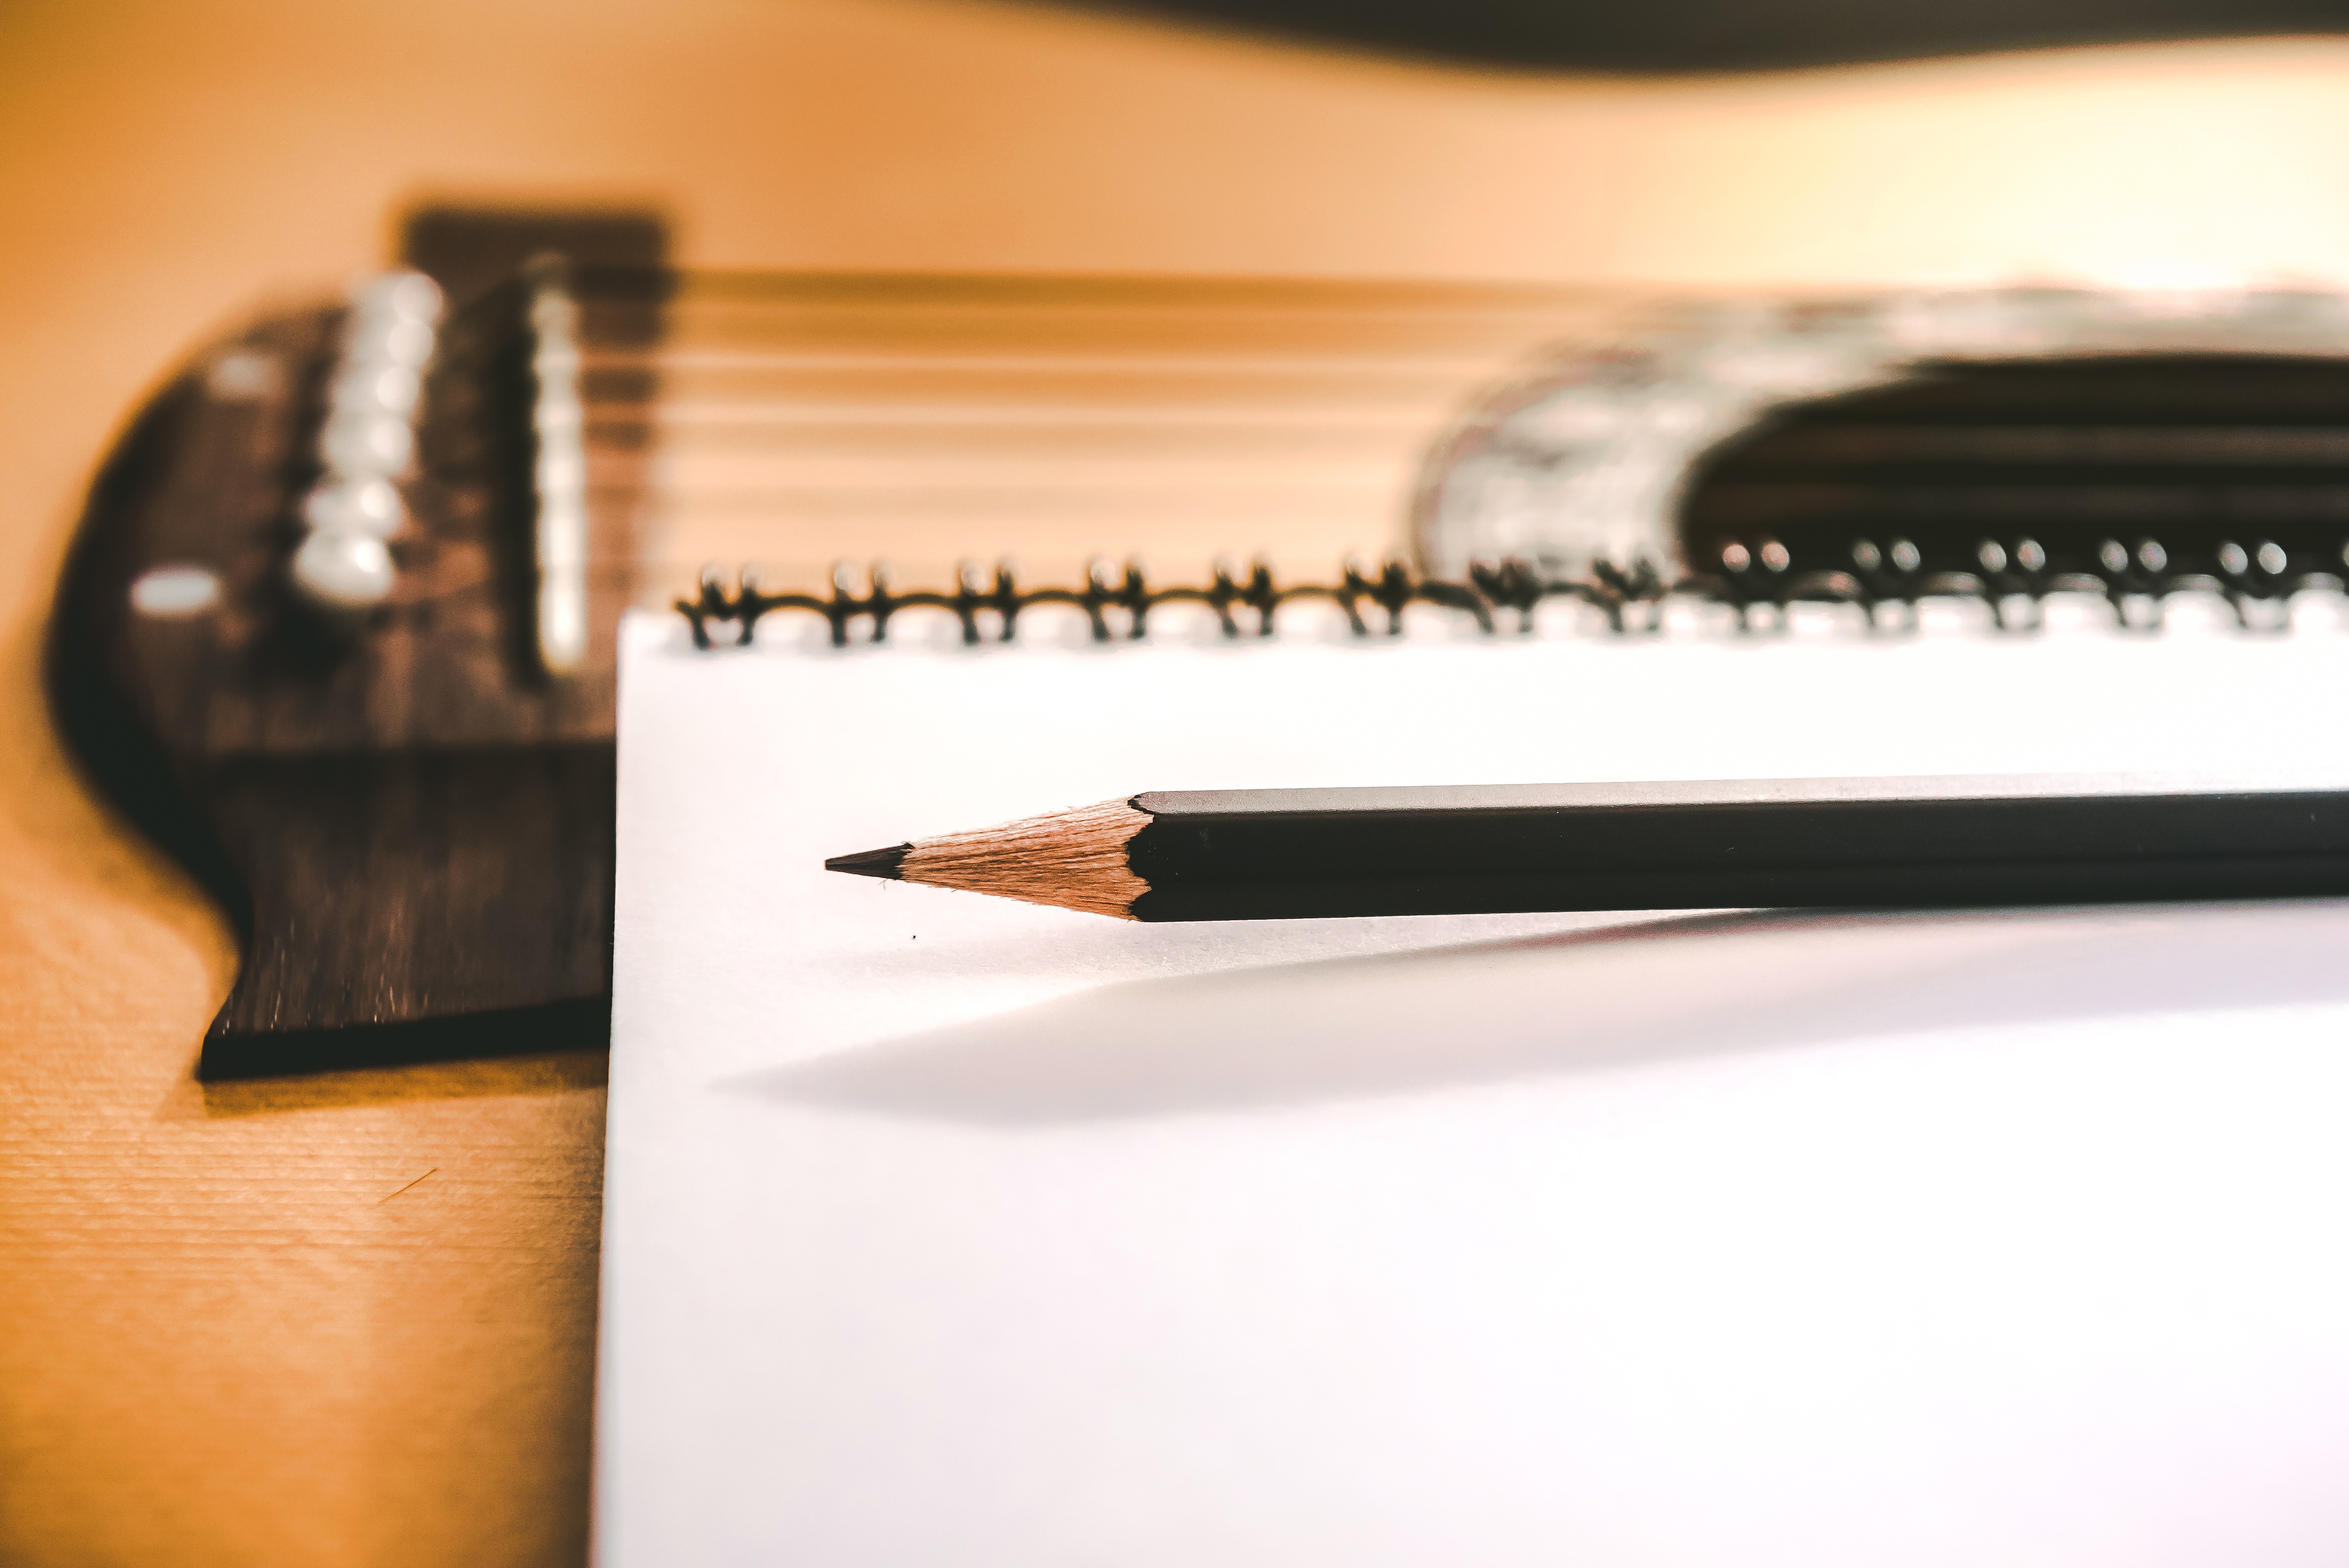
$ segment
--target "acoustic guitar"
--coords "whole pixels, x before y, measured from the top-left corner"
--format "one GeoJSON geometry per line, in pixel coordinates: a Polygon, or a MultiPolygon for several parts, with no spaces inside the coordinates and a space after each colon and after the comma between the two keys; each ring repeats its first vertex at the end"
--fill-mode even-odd
{"type": "Polygon", "coordinates": [[[139,420],[101,478],[65,581],[50,663],[58,718],[97,778],[235,914],[246,960],[204,1047],[212,1078],[595,1043],[608,1010],[616,622],[626,606],[676,603],[705,645],[793,610],[821,615],[833,642],[884,638],[911,611],[946,611],[975,643],[1048,603],[1081,609],[1095,638],[1138,637],[1168,603],[1205,603],[1230,635],[1266,634],[1297,595],[1334,598],[1360,634],[1423,603],[1524,632],[1553,599],[1592,608],[1613,634],[1661,626],[1672,603],[1721,606],[1746,631],[1808,604],[1855,611],[1869,631],[1953,597],[2034,625],[2051,597],[2094,595],[2127,625],[2175,592],[2219,596],[2245,625],[2282,625],[2298,594],[2339,591],[2349,566],[2349,299],[2312,288],[2189,296],[2041,290],[1692,302],[1534,286],[675,273],[653,219],[425,211],[411,221],[410,267],[367,282],[343,304],[265,318],[205,350],[139,420]],[[1214,536],[1327,542],[1323,579],[1287,580],[1269,559],[1155,580],[1139,557],[1073,562],[1041,585],[1008,562],[952,558],[992,535],[1047,548],[1104,538],[1142,552],[1214,536]],[[853,540],[916,571],[771,567],[761,546],[810,537],[853,540]],[[734,564],[693,580],[686,549],[734,564]],[[1402,537],[1399,558],[1340,560],[1402,537]]]}
{"type": "MultiPolygon", "coordinates": [[[[378,662],[467,614],[502,712],[536,725],[515,745],[455,727],[450,750],[559,775],[592,812],[609,798],[585,694],[595,671],[553,677],[536,662],[530,512],[440,513],[429,394],[388,599],[353,621],[319,611],[292,587],[352,273],[407,262],[441,278],[448,350],[476,295],[401,224],[420,209],[658,210],[674,238],[659,266],[870,288],[876,273],[1300,280],[1499,279],[1547,296],[1421,387],[1356,455],[1386,500],[1239,512],[1234,526],[1040,506],[873,530],[856,506],[756,529],[723,509],[717,468],[687,527],[590,542],[588,592],[607,608],[696,597],[705,561],[828,598],[831,557],[895,558],[900,589],[954,588],[958,554],[1016,550],[1023,585],[1082,585],[1088,552],[1144,552],[1154,583],[1212,585],[1214,552],[1270,550],[1281,583],[1340,581],[1345,551],[1408,549],[1415,475],[1489,390],[1520,384],[1533,339],[1593,341],[1592,308],[1661,295],[1851,295],[2033,280],[2168,288],[2336,280],[2349,266],[2335,197],[2349,179],[2349,52],[2332,40],[2271,38],[1719,76],[1496,73],[1039,8],[836,0],[772,5],[312,7],[271,0],[19,7],[0,23],[0,187],[16,219],[0,263],[16,695],[6,777],[5,1155],[0,1426],[16,1466],[0,1543],[11,1562],[575,1562],[584,1551],[598,1109],[591,1057],[275,1084],[187,1083],[206,1026],[229,991],[219,1071],[309,1068],[595,1036],[600,873],[572,877],[574,924],[516,891],[522,927],[495,949],[543,955],[530,985],[367,994],[336,961],[264,985],[264,865],[234,858],[226,802],[274,853],[313,829],[256,803],[307,769],[400,782],[442,762],[413,711],[309,711],[310,728],[191,730],[237,688],[170,652],[249,634],[286,685],[352,697],[400,690],[378,662]],[[111,793],[207,874],[213,904],[253,909],[249,948],[93,798],[111,793]],[[204,562],[215,579],[159,578],[134,622],[131,587],[153,570],[204,562]],[[97,769],[72,768],[49,738],[54,712],[97,769]],[[110,723],[129,770],[82,748],[110,723]]],[[[353,920],[364,963],[411,976],[415,931],[353,920]]],[[[1782,521],[1724,521],[1762,573],[1782,521]]],[[[482,455],[510,465],[524,426],[511,404],[482,455]]],[[[1820,549],[1871,538],[1894,568],[1895,531],[1833,525],[1820,549]]],[[[314,861],[330,880],[365,873],[364,854],[314,861]]],[[[590,531],[635,522],[588,495],[590,531]]],[[[1747,593],[1764,631],[1782,577],[1747,593]]],[[[2048,42],[2026,19],[1985,44],[2048,42]]],[[[552,851],[492,841],[511,864],[552,851]]]]}

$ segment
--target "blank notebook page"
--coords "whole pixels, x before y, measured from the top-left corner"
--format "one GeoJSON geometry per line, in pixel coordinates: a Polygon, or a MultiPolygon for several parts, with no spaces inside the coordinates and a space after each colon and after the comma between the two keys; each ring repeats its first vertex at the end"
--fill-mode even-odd
{"type": "Polygon", "coordinates": [[[753,650],[695,653],[674,618],[638,616],[625,628],[615,997],[601,1348],[598,1553],[611,1568],[790,1563],[795,1568],[1131,1568],[1865,1565],[2344,1563],[2349,1549],[2349,902],[1989,912],[1560,914],[1155,926],[823,872],[823,857],[1157,789],[2278,766],[2349,770],[2340,719],[2349,636],[1697,638],[1068,646],[823,650],[790,636],[753,650]]]}

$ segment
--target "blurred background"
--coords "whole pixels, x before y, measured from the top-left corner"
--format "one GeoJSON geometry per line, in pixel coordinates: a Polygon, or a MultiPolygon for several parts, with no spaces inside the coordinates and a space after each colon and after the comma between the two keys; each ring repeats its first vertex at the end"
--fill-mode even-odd
{"type": "MultiPolygon", "coordinates": [[[[58,565],[94,469],[140,398],[209,335],[273,304],[320,295],[393,255],[403,214],[427,203],[618,206],[662,212],[688,267],[1133,274],[1545,284],[1605,292],[2066,282],[2178,288],[2343,281],[2349,253],[2349,40],[2190,34],[2319,28],[2322,15],[2095,13],[2034,42],[2034,18],[1985,14],[1972,34],[1847,29],[1831,11],[1736,26],[1572,29],[1537,11],[1463,14],[1452,60],[1311,42],[1311,8],[1278,15],[1286,31],[965,0],[412,0],[316,6],[287,0],[10,0],[0,26],[0,1563],[576,1563],[585,1553],[603,1072],[589,1054],[223,1088],[196,1086],[189,1069],[237,956],[212,905],[85,790],[54,738],[39,696],[39,640],[58,565]]],[[[1383,41],[1427,39],[1383,13],[1361,23],[1383,41]]]]}

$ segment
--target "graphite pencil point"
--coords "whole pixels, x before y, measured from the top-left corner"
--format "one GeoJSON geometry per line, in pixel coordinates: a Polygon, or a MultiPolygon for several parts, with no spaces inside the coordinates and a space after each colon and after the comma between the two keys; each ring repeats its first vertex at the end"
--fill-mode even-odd
{"type": "Polygon", "coordinates": [[[825,870],[885,880],[901,880],[905,858],[911,846],[908,842],[893,846],[830,858],[824,861],[825,870]]]}

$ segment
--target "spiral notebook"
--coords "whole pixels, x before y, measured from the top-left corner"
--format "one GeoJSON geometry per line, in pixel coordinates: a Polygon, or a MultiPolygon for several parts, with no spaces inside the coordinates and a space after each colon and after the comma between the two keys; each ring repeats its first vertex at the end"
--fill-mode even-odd
{"type": "Polygon", "coordinates": [[[1148,789],[2247,766],[2349,767],[2328,694],[2349,681],[2349,639],[2334,634],[1481,637],[1433,615],[1393,640],[1316,632],[1095,646],[1073,610],[1005,646],[961,647],[952,621],[836,650],[814,619],[767,628],[753,647],[699,651],[677,616],[637,616],[625,627],[615,997],[599,1424],[597,1553],[605,1564],[1220,1565],[2335,1563],[2349,1556],[2349,1274],[2333,1242],[2349,1222],[2349,903],[1961,913],[1543,915],[1158,927],[822,872],[823,856],[1148,789]]]}

